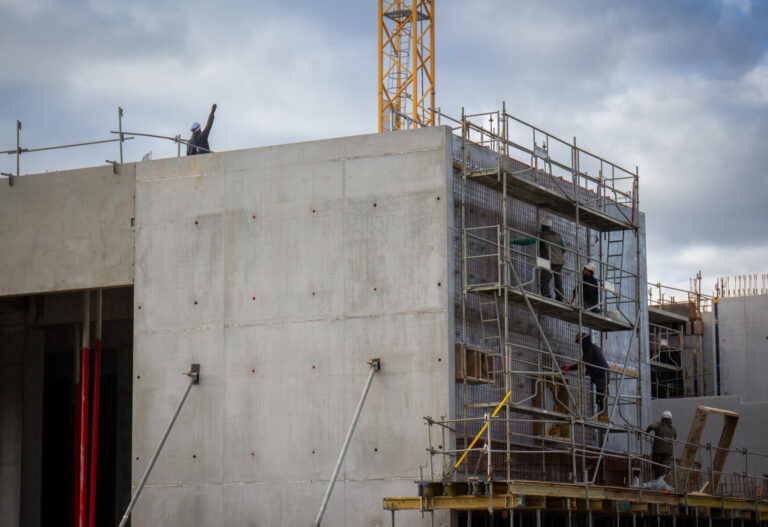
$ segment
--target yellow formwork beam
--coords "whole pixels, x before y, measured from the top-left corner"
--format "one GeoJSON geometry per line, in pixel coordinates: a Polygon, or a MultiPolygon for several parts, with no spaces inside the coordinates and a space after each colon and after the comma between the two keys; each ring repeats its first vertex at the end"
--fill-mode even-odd
{"type": "Polygon", "coordinates": [[[383,508],[387,510],[479,510],[492,508],[501,510],[540,508],[541,500],[526,500],[526,497],[545,497],[557,503],[564,499],[572,499],[571,510],[587,510],[586,500],[589,499],[589,510],[613,510],[617,509],[621,512],[655,511],[657,507],[662,514],[671,514],[674,507],[683,506],[713,510],[732,511],[740,516],[758,514],[762,520],[768,519],[768,500],[753,500],[745,498],[710,496],[712,495],[668,493],[631,488],[589,486],[588,491],[585,486],[576,484],[518,481],[495,483],[502,488],[506,487],[506,493],[496,494],[492,496],[484,495],[417,497],[403,497],[383,498],[383,508]],[[537,507],[530,507],[535,503],[537,507]]]}

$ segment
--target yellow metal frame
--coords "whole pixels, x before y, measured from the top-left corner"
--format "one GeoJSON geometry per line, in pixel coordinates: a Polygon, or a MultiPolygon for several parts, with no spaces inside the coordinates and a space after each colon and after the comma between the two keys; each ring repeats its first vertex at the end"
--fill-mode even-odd
{"type": "MultiPolygon", "coordinates": [[[[458,468],[471,450],[475,444],[488,427],[489,423],[490,422],[486,422],[471,443],[464,453],[456,463],[454,467],[454,470],[458,468]]],[[[490,418],[494,418],[509,398],[511,394],[511,391],[509,391],[501,402],[496,408],[490,418]]]]}
{"type": "Polygon", "coordinates": [[[434,0],[379,0],[378,25],[379,51],[378,78],[378,108],[379,132],[391,129],[395,130],[413,127],[434,126],[435,120],[434,7],[434,0]]]}

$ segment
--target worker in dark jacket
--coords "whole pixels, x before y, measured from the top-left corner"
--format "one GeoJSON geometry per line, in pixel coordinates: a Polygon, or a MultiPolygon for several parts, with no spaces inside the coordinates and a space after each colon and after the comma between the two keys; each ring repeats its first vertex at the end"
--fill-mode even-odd
{"type": "Polygon", "coordinates": [[[200,125],[197,121],[193,122],[190,128],[192,135],[188,141],[187,150],[187,155],[207,154],[210,153],[210,147],[208,142],[208,138],[214,119],[214,115],[217,108],[217,104],[213,104],[208,119],[205,129],[201,130],[200,125]]]}
{"type": "Polygon", "coordinates": [[[588,263],[583,267],[582,274],[582,295],[584,308],[594,313],[600,314],[600,310],[597,306],[599,303],[599,284],[595,276],[596,267],[594,263],[588,263]]]}
{"type": "MultiPolygon", "coordinates": [[[[597,420],[604,422],[608,422],[608,418],[606,408],[606,398],[608,394],[607,385],[607,374],[608,364],[600,347],[592,343],[591,337],[589,333],[581,332],[576,336],[576,342],[581,342],[582,350],[582,359],[585,365],[586,374],[588,375],[595,388],[595,396],[598,409],[598,413],[597,420]]],[[[563,372],[577,371],[579,366],[577,362],[576,364],[562,367],[563,372]]]]}
{"type": "Polygon", "coordinates": [[[539,257],[550,261],[550,270],[540,269],[539,282],[539,288],[541,295],[551,298],[550,289],[550,283],[554,276],[554,288],[555,298],[558,302],[563,300],[562,274],[562,270],[565,263],[564,244],[563,237],[552,229],[552,221],[549,217],[542,220],[540,234],[535,237],[529,237],[519,240],[512,241],[510,244],[524,246],[539,242],[539,257]]]}
{"type": "Polygon", "coordinates": [[[669,410],[663,412],[661,421],[652,424],[646,429],[646,433],[654,432],[655,435],[652,447],[652,458],[654,479],[665,476],[668,472],[671,459],[674,454],[674,445],[672,440],[677,438],[677,433],[672,424],[672,414],[669,410]]]}

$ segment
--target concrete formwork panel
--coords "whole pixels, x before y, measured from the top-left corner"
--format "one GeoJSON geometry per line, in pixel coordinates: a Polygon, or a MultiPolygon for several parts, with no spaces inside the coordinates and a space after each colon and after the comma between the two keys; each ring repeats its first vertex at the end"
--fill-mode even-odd
{"type": "MultiPolygon", "coordinates": [[[[390,518],[381,508],[381,497],[413,494],[419,465],[426,463],[424,415],[449,416],[452,398],[452,325],[449,246],[448,127],[442,127],[141,163],[137,168],[133,479],[136,484],[184,388],[181,374],[194,361],[202,364],[201,384],[194,387],[135,512],[134,525],[308,525],[314,517],[368,374],[367,360],[380,356],[384,369],[375,377],[325,521],[327,525],[382,525],[390,518]]],[[[421,515],[412,515],[402,525],[422,525],[421,515]]]]}
{"type": "Polygon", "coordinates": [[[723,298],[719,300],[719,318],[721,395],[740,395],[745,402],[768,401],[768,385],[765,381],[767,370],[765,358],[768,354],[768,295],[756,295],[752,296],[723,298]]]}
{"type": "Polygon", "coordinates": [[[14,186],[0,185],[0,260],[0,266],[3,270],[0,280],[0,296],[126,285],[133,283],[133,233],[135,164],[124,164],[116,175],[110,166],[24,176],[15,180],[14,186]]]}

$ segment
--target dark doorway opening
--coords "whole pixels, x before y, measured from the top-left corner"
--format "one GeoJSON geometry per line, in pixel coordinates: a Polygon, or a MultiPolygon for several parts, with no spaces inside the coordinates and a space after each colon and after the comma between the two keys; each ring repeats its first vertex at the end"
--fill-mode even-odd
{"type": "MultiPolygon", "coordinates": [[[[0,356],[18,357],[24,381],[18,383],[21,418],[18,423],[0,423],[4,426],[18,426],[21,432],[19,520],[21,524],[70,527],[77,524],[79,483],[77,473],[81,445],[77,420],[82,395],[80,388],[85,291],[0,299],[0,356]]],[[[94,442],[90,432],[84,458],[90,463],[92,448],[97,445],[94,525],[116,525],[130,499],[131,463],[133,300],[131,287],[102,290],[102,332],[98,424],[98,440],[94,442]]],[[[95,332],[97,303],[92,300],[89,328],[89,410],[88,431],[92,430],[92,416],[94,400],[95,332]]]]}

